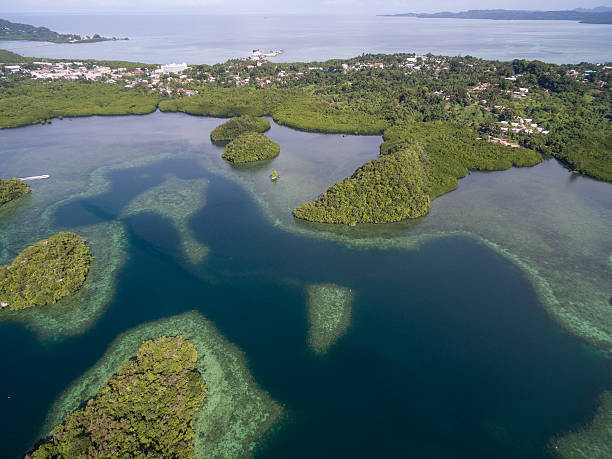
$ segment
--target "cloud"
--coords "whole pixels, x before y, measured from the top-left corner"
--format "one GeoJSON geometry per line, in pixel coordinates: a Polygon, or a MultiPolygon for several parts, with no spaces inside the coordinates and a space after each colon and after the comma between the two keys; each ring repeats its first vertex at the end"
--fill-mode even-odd
{"type": "Polygon", "coordinates": [[[0,5],[0,12],[62,12],[85,13],[144,13],[165,12],[186,13],[190,12],[213,13],[251,13],[255,12],[270,13],[303,13],[318,14],[327,12],[352,14],[357,13],[383,13],[437,11],[448,10],[455,11],[467,9],[497,8],[516,9],[571,9],[577,6],[586,7],[598,6],[607,2],[600,0],[591,0],[576,2],[576,0],[515,0],[511,3],[486,0],[441,0],[425,2],[418,0],[287,0],[124,0],[30,0],[9,1],[1,0],[10,4],[0,5]]]}

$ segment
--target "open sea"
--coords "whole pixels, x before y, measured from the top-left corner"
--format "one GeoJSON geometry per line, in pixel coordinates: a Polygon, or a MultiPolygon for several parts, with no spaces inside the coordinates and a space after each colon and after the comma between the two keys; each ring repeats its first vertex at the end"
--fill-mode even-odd
{"type": "Polygon", "coordinates": [[[366,16],[312,15],[128,15],[20,15],[0,13],[0,17],[13,21],[47,27],[58,32],[121,37],[129,37],[130,41],[106,42],[90,44],[53,44],[37,42],[1,41],[0,47],[28,56],[85,59],[113,59],[152,63],[186,62],[192,64],[213,64],[248,55],[254,49],[283,49],[285,53],[272,60],[280,62],[311,61],[354,57],[363,53],[429,52],[444,55],[470,55],[487,59],[510,60],[517,58],[534,59],[555,63],[604,62],[612,60],[612,26],[587,24],[565,21],[509,21],[430,19],[366,16]]]}

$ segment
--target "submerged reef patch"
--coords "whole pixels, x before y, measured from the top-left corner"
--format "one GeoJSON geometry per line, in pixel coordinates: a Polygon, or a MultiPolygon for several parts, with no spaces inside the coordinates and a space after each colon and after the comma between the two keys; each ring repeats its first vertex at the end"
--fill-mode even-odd
{"type": "Polygon", "coordinates": [[[252,456],[261,437],[281,418],[283,408],[254,382],[243,353],[220,334],[213,324],[195,310],[177,316],[142,325],[119,336],[100,360],[78,380],[73,383],[55,402],[47,418],[41,437],[50,435],[55,426],[59,425],[69,412],[73,411],[96,394],[127,359],[136,354],[142,342],[162,336],[173,336],[182,335],[194,345],[198,356],[196,368],[207,384],[206,398],[202,406],[194,415],[194,434],[195,458],[228,458],[252,456]]]}
{"type": "Polygon", "coordinates": [[[308,287],[308,316],[309,320],[308,343],[311,349],[318,354],[324,354],[339,338],[345,334],[351,321],[352,293],[350,289],[333,284],[315,284],[308,287]]]}
{"type": "Polygon", "coordinates": [[[205,179],[184,180],[171,175],[161,184],[149,189],[129,202],[123,211],[122,217],[148,212],[152,212],[171,221],[181,238],[181,247],[187,260],[193,264],[202,263],[208,253],[208,247],[198,241],[189,227],[189,219],[206,205],[205,191],[209,181],[205,179]]]}
{"type": "Polygon", "coordinates": [[[571,459],[587,458],[598,459],[604,459],[612,457],[612,392],[605,392],[602,396],[600,405],[592,421],[584,427],[578,430],[552,440],[549,448],[559,457],[571,459]]]}

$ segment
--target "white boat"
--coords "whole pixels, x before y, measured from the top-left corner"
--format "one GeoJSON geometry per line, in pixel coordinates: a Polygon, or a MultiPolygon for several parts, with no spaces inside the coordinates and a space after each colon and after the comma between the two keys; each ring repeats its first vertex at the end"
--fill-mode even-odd
{"type": "Polygon", "coordinates": [[[51,176],[47,175],[41,175],[37,176],[31,176],[23,178],[21,178],[19,179],[23,181],[32,180],[47,179],[51,176]]]}

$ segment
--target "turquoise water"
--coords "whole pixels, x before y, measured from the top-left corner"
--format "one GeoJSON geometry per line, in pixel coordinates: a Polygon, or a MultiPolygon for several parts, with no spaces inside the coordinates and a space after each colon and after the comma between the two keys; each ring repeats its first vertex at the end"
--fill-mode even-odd
{"type": "Polygon", "coordinates": [[[470,55],[488,59],[511,60],[516,58],[535,59],[556,63],[603,62],[612,60],[612,27],[565,21],[504,21],[398,18],[357,15],[282,15],[276,14],[220,15],[28,15],[4,14],[2,18],[47,27],[60,32],[87,34],[97,33],[106,36],[129,37],[130,41],[123,41],[73,45],[34,42],[2,41],[1,47],[29,56],[83,59],[118,59],[149,63],[187,62],[194,64],[213,64],[248,55],[254,49],[285,49],[285,54],[271,60],[280,62],[313,61],[353,57],[366,53],[428,52],[445,55],[470,55]]]}
{"type": "MultiPolygon", "coordinates": [[[[324,227],[300,225],[286,216],[295,200],[305,200],[376,155],[380,138],[300,133],[274,124],[269,135],[282,146],[279,158],[255,167],[234,168],[220,160],[220,149],[209,142],[209,132],[220,120],[159,112],[148,116],[77,119],[1,132],[0,170],[3,176],[50,173],[51,179],[32,183],[33,195],[0,214],[0,262],[6,263],[25,246],[57,230],[90,231],[94,242],[103,247],[112,238],[88,230],[114,222],[123,229],[124,258],[115,266],[115,286],[109,300],[83,326],[55,328],[48,324],[0,322],[5,351],[1,355],[0,411],[8,422],[0,429],[1,457],[16,457],[33,445],[53,402],[65,388],[95,363],[118,335],[141,324],[196,309],[213,322],[222,334],[244,351],[256,382],[286,409],[287,419],[258,452],[261,457],[544,457],[549,438],[589,421],[601,391],[612,387],[611,362],[587,343],[563,331],[547,312],[532,279],[506,256],[464,233],[426,239],[413,248],[392,242],[451,228],[440,214],[450,215],[458,230],[469,229],[455,213],[471,212],[484,235],[499,243],[524,242],[538,204],[541,240],[567,237],[556,221],[564,215],[545,193],[524,209],[524,227],[505,225],[511,234],[492,238],[503,214],[516,221],[514,204],[537,183],[546,185],[551,196],[562,196],[565,211],[574,209],[572,197],[588,210],[591,226],[578,236],[587,252],[594,245],[604,252],[592,255],[600,275],[607,275],[596,263],[610,251],[610,240],[598,232],[610,219],[609,185],[588,179],[562,181],[563,169],[552,161],[535,168],[469,176],[458,190],[435,202],[432,214],[416,223],[326,233],[324,227]],[[307,287],[322,282],[350,288],[353,297],[351,325],[325,356],[315,355],[308,346],[307,287]],[[176,225],[176,220],[134,199],[169,183],[190,188],[202,183],[203,204],[185,211],[188,229],[176,225]],[[208,248],[204,260],[195,264],[185,253],[186,230],[197,243],[208,248]],[[280,171],[281,180],[274,184],[266,178],[272,168],[280,171]],[[545,236],[550,223],[557,226],[556,234],[545,236]],[[125,211],[139,202],[141,212],[125,211]]],[[[579,281],[585,253],[563,254],[579,281]]],[[[555,285],[540,263],[540,272],[555,285]]],[[[610,280],[599,287],[609,292],[610,280]]]]}

